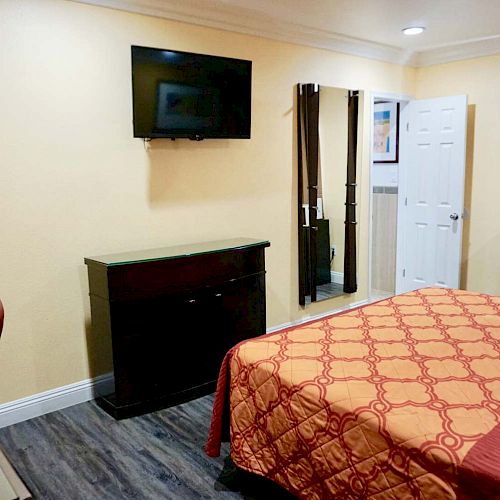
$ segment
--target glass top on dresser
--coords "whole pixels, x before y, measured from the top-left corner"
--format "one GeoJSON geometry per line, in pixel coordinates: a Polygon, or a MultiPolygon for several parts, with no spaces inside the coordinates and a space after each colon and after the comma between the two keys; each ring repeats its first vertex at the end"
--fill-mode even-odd
{"type": "Polygon", "coordinates": [[[232,239],[214,241],[192,244],[133,251],[90,257],[85,258],[85,263],[94,262],[110,266],[128,264],[127,263],[160,260],[191,256],[189,255],[212,253],[258,246],[270,246],[270,241],[247,238],[236,238],[232,239]]]}

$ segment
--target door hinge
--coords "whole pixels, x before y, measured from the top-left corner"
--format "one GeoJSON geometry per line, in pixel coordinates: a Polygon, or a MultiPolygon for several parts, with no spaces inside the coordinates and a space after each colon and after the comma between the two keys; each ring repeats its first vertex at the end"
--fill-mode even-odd
{"type": "Polygon", "coordinates": [[[409,122],[407,122],[406,125],[406,131],[409,132],[409,122]]]}
{"type": "Polygon", "coordinates": [[[402,276],[405,277],[406,271],[407,270],[403,269],[402,276]]]}
{"type": "Polygon", "coordinates": [[[407,197],[405,197],[405,206],[407,206],[407,197]]]}

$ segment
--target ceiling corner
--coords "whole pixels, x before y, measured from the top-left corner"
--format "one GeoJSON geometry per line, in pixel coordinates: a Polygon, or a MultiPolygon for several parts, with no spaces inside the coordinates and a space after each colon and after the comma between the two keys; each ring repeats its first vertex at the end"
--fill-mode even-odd
{"type": "Polygon", "coordinates": [[[356,56],[412,67],[422,67],[500,53],[500,35],[433,47],[418,51],[412,51],[395,46],[382,44],[308,26],[281,21],[261,14],[257,14],[248,9],[230,7],[228,4],[221,4],[211,9],[201,9],[202,0],[183,2],[176,0],[70,0],[76,2],[158,17],[213,28],[256,36],[323,49],[356,56]]]}

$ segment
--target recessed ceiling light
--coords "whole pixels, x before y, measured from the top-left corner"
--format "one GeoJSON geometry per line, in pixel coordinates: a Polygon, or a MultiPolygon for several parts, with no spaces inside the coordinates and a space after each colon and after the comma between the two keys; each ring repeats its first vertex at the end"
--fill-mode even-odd
{"type": "Polygon", "coordinates": [[[424,27],[409,27],[402,29],[403,34],[408,35],[408,36],[421,34],[425,29],[424,27]]]}

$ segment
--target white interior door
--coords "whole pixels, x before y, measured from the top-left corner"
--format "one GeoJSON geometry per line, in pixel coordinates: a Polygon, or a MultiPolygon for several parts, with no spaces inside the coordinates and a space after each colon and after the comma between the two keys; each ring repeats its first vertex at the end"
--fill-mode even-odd
{"type": "Polygon", "coordinates": [[[396,292],[400,293],[428,286],[458,288],[460,273],[465,172],[465,157],[467,106],[467,96],[452,96],[430,99],[410,101],[401,114],[401,130],[400,192],[398,214],[398,242],[396,292]]]}

